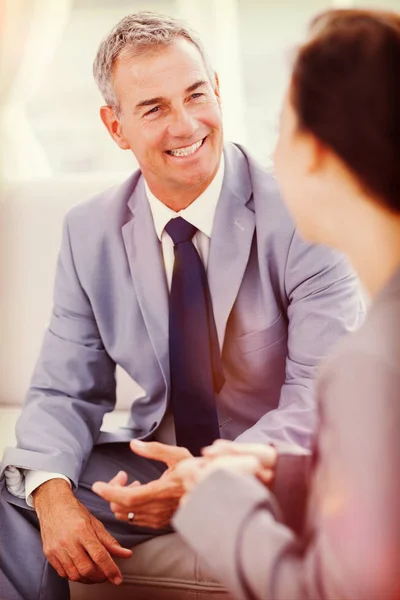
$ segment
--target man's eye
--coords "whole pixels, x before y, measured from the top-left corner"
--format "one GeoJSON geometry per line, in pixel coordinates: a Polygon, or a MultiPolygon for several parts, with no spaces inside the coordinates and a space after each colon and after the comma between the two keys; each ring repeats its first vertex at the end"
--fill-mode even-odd
{"type": "Polygon", "coordinates": [[[160,107],[158,106],[153,107],[150,111],[149,111],[145,113],[145,116],[157,113],[158,112],[160,107]]]}
{"type": "Polygon", "coordinates": [[[196,99],[204,95],[205,94],[199,93],[195,93],[193,94],[192,94],[191,98],[196,99]]]}

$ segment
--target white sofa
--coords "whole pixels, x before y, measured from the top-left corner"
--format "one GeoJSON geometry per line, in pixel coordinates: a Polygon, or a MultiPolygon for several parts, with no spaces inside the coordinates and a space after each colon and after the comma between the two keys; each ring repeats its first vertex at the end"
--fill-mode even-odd
{"type": "MultiPolygon", "coordinates": [[[[40,347],[43,334],[51,309],[53,280],[60,239],[63,216],[70,207],[112,184],[117,180],[89,180],[40,181],[9,184],[2,189],[0,200],[0,431],[0,456],[4,446],[13,443],[13,425],[23,400],[40,347]]],[[[164,600],[230,598],[228,594],[213,579],[205,567],[175,533],[143,543],[135,549],[133,557],[121,563],[125,582],[118,588],[109,584],[86,586],[71,583],[73,600],[96,600],[133,598],[137,600],[164,600]]],[[[118,385],[118,398],[116,410],[103,425],[108,428],[123,422],[137,390],[126,374],[120,370],[117,375],[118,385]]]]}

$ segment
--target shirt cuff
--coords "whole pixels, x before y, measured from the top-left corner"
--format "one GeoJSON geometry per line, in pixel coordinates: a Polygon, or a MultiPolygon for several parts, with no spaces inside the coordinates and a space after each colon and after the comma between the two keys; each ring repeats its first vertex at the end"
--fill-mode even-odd
{"type": "Polygon", "coordinates": [[[16,497],[25,499],[25,482],[24,475],[22,470],[14,466],[8,466],[4,472],[6,486],[9,492],[16,497]]]}

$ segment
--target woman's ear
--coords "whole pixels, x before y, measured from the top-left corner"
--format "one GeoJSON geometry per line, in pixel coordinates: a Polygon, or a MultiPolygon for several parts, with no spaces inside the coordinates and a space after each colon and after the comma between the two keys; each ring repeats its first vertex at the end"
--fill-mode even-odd
{"type": "Polygon", "coordinates": [[[330,152],[324,144],[311,133],[301,134],[301,144],[303,148],[305,159],[305,169],[308,174],[315,174],[321,171],[326,165],[330,155],[330,152]]]}

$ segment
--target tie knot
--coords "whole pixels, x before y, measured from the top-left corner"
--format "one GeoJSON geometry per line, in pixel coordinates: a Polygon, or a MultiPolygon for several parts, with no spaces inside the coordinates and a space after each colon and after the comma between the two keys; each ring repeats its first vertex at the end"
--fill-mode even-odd
{"type": "Polygon", "coordinates": [[[165,227],[165,229],[170,236],[173,241],[174,245],[184,242],[190,242],[197,230],[197,228],[182,218],[180,216],[169,221],[165,227]]]}

